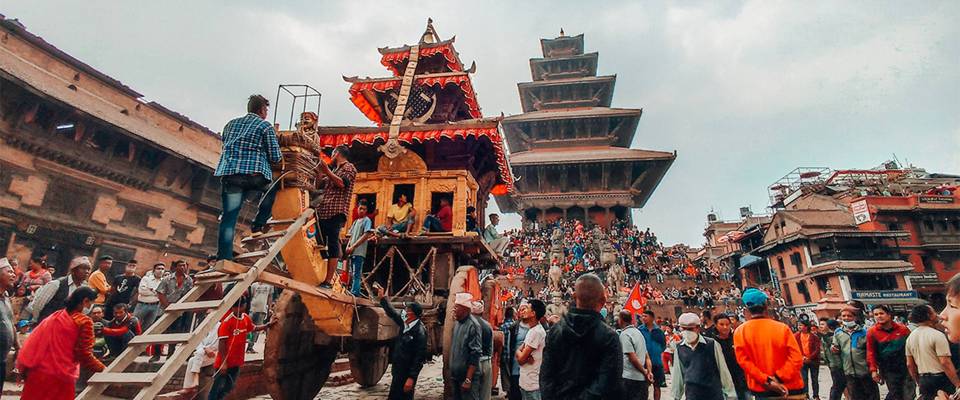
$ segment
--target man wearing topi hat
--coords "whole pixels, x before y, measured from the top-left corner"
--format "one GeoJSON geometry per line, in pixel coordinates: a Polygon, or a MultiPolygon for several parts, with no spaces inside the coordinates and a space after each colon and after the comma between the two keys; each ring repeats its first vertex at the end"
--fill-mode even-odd
{"type": "Polygon", "coordinates": [[[480,324],[471,314],[474,299],[470,293],[457,293],[455,299],[454,316],[457,321],[454,327],[450,352],[450,372],[453,383],[453,400],[481,400],[480,392],[483,376],[479,366],[482,355],[482,336],[480,324]]]}
{"type": "Polygon", "coordinates": [[[671,369],[673,398],[680,400],[685,393],[688,399],[707,400],[720,400],[737,398],[731,375],[727,367],[721,348],[715,341],[700,334],[701,320],[695,313],[684,313],[677,319],[681,330],[682,341],[676,347],[676,360],[671,369]]]}
{"type": "Polygon", "coordinates": [[[482,300],[477,300],[472,303],[471,308],[471,312],[481,328],[481,343],[482,353],[479,364],[482,376],[480,391],[481,400],[490,400],[492,393],[493,380],[492,371],[493,339],[493,332],[492,327],[482,316],[484,309],[484,304],[482,300]]]}
{"type": "Polygon", "coordinates": [[[69,295],[73,293],[76,289],[84,285],[91,272],[92,264],[89,258],[85,256],[81,256],[73,259],[69,265],[69,272],[66,276],[50,281],[35,292],[33,301],[29,304],[25,310],[30,317],[34,325],[38,324],[49,315],[64,307],[66,301],[69,295]]]}

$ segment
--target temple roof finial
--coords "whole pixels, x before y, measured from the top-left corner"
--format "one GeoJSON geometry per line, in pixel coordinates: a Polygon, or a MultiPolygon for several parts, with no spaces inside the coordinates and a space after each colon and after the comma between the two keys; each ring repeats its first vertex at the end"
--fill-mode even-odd
{"type": "Polygon", "coordinates": [[[440,42],[439,36],[435,30],[432,23],[432,18],[428,18],[427,26],[420,40],[420,44],[429,43],[436,43],[440,42]]]}
{"type": "Polygon", "coordinates": [[[565,35],[563,28],[561,26],[560,31],[560,37],[564,37],[565,35]]]}

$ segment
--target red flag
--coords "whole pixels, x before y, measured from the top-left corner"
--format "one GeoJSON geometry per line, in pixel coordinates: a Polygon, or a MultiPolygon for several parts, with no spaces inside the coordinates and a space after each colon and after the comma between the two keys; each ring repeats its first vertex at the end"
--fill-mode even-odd
{"type": "Polygon", "coordinates": [[[637,283],[630,292],[626,302],[623,307],[624,309],[628,310],[633,314],[638,314],[643,312],[645,308],[647,302],[646,298],[642,296],[640,289],[639,283],[637,283]]]}

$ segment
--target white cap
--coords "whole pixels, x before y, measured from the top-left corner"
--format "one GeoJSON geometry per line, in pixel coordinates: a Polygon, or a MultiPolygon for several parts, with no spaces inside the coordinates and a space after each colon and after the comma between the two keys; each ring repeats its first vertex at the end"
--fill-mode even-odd
{"type": "Polygon", "coordinates": [[[684,313],[679,316],[678,321],[678,325],[685,327],[689,327],[700,326],[701,322],[700,317],[693,313],[684,313]]]}
{"type": "Polygon", "coordinates": [[[473,296],[469,293],[464,292],[460,293],[457,293],[455,297],[455,305],[459,305],[469,308],[467,309],[472,309],[473,296]]]}
{"type": "Polygon", "coordinates": [[[84,265],[91,266],[92,264],[88,256],[79,256],[71,260],[68,270],[72,270],[77,267],[81,265],[84,265]]]}
{"type": "Polygon", "coordinates": [[[479,301],[474,301],[471,306],[471,310],[472,314],[474,314],[479,315],[483,313],[484,308],[484,304],[482,300],[477,300],[479,301]]]}
{"type": "Polygon", "coordinates": [[[12,268],[12,266],[8,260],[7,258],[0,258],[0,269],[11,268],[12,268]]]}

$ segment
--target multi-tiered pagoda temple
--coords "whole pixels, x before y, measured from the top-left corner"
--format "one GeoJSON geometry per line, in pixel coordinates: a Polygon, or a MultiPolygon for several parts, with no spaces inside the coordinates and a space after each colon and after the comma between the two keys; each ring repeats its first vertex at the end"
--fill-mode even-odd
{"type": "Polygon", "coordinates": [[[502,123],[510,153],[509,160],[517,180],[510,196],[498,197],[498,203],[502,211],[520,212],[525,223],[563,218],[574,218],[606,226],[613,218],[630,219],[630,209],[643,207],[676,157],[676,153],[636,149],[630,148],[643,110],[636,109],[610,108],[617,76],[597,76],[598,52],[584,53],[584,35],[566,36],[562,33],[556,39],[541,39],[543,58],[529,59],[533,81],[518,84],[523,113],[505,118],[502,123]]]}

